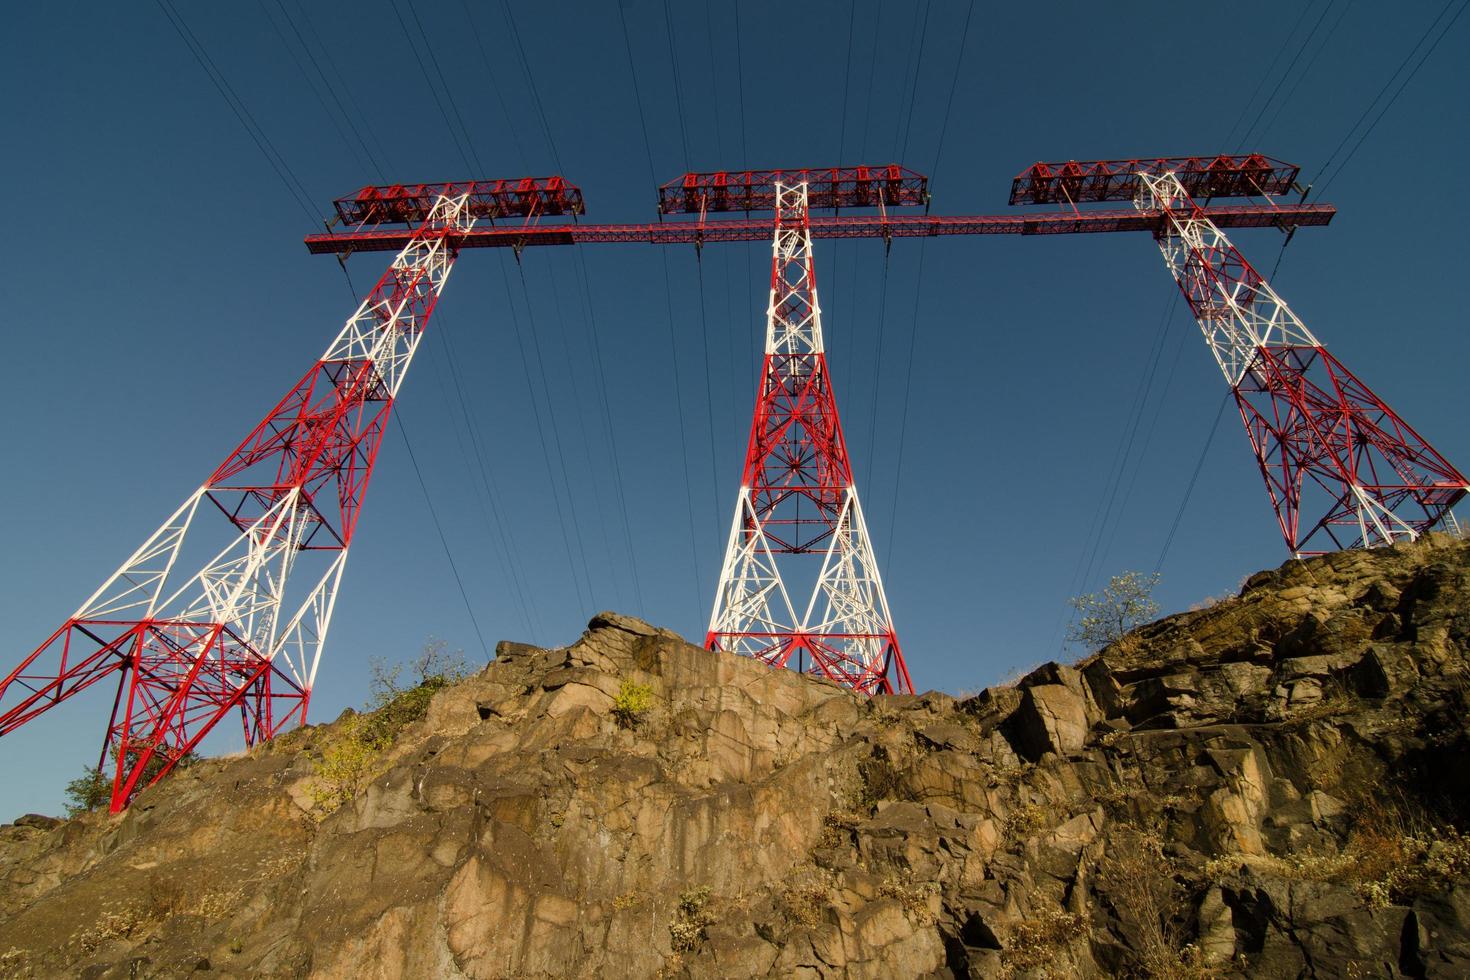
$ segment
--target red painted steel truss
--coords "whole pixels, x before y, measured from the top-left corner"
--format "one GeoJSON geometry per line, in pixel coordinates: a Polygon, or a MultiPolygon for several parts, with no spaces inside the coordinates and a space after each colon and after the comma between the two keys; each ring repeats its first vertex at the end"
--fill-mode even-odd
{"type": "Polygon", "coordinates": [[[1140,188],[1140,175],[1173,173],[1191,197],[1209,200],[1220,197],[1266,197],[1284,194],[1293,188],[1300,170],[1297,166],[1255,154],[1233,156],[1161,158],[1080,162],[1036,163],[1013,180],[1009,204],[1057,204],[1062,205],[1135,200],[1140,188]]]}
{"type": "Polygon", "coordinates": [[[744,469],[706,641],[710,649],[730,651],[816,675],[865,694],[912,693],[912,685],[894,628],[854,480],[825,356],[810,234],[807,186],[777,184],[769,306],[765,350],[744,469]]]}
{"type": "Polygon", "coordinates": [[[1470,488],[1465,477],[1320,344],[1303,323],[1190,196],[1175,174],[1142,175],[1137,206],[1166,213],[1167,225],[1156,236],[1165,259],[1234,395],[1269,493],[1286,546],[1296,556],[1336,549],[1380,545],[1414,538],[1438,525],[1470,488]]]}
{"type": "Polygon", "coordinates": [[[660,186],[658,194],[660,214],[771,211],[776,208],[778,185],[788,187],[807,185],[811,210],[928,206],[927,177],[895,164],[880,166],[866,167],[690,173],[660,186]]]}
{"type": "Polygon", "coordinates": [[[200,487],[62,626],[0,681],[0,736],[96,684],[115,677],[117,687],[98,766],[110,776],[112,811],[123,808],[139,790],[168,774],[226,715],[237,714],[246,746],[271,736],[287,724],[303,722],[345,560],[394,399],[454,260],[449,233],[467,231],[476,218],[467,212],[478,185],[450,185],[425,213],[404,248],[320,359],[200,487]],[[226,521],[196,517],[217,509],[226,521]]]}
{"type": "MultiPolygon", "coordinates": [[[[1038,213],[966,216],[812,216],[810,233],[814,239],[887,239],[982,235],[1039,235],[1161,231],[1164,220],[1162,212],[1129,210],[1063,211],[1038,213]]],[[[608,243],[667,245],[676,244],[705,244],[766,240],[772,231],[769,218],[624,224],[545,224],[475,229],[452,236],[456,248],[498,247],[519,248],[539,246],[608,243]]],[[[1331,204],[1269,205],[1211,206],[1203,210],[1219,227],[1274,227],[1284,229],[1328,225],[1337,212],[1331,204]]],[[[306,236],[307,250],[315,255],[396,250],[408,242],[409,233],[403,229],[372,229],[306,236]]]]}

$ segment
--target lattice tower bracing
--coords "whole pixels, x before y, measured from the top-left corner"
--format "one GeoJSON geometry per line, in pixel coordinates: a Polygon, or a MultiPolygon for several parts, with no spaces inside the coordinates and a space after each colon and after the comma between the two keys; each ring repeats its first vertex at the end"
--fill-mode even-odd
{"type": "Polygon", "coordinates": [[[1467,479],[1362,382],[1332,356],[1190,196],[1175,172],[1142,173],[1134,202],[1139,210],[1164,213],[1166,221],[1155,236],[1166,264],[1190,306],[1206,342],[1232,390],[1289,550],[1298,556],[1413,539],[1451,517],[1451,509],[1470,489],[1467,479]]]}
{"type": "Polygon", "coordinates": [[[775,224],[765,348],[746,458],[706,641],[707,648],[751,656],[773,666],[793,667],[867,694],[912,692],[912,686],[896,635],[873,545],[855,486],[824,351],[808,210],[808,183],[775,184],[775,224]],[[820,569],[805,604],[788,587],[795,563],[821,559],[820,569]]]}
{"type": "Polygon", "coordinates": [[[99,766],[111,778],[111,809],[118,812],[141,788],[163,777],[227,716],[237,714],[248,746],[291,723],[304,721],[353,533],[392,406],[456,257],[451,236],[470,231],[477,217],[466,192],[424,204],[411,238],[320,358],[259,425],[126,562],[0,684],[0,736],[94,685],[112,678],[116,688],[99,766]]]}

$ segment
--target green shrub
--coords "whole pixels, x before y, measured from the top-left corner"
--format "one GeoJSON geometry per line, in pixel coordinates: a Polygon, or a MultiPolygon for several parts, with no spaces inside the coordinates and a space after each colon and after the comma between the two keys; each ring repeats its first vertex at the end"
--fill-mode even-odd
{"type": "Polygon", "coordinates": [[[111,780],[105,777],[97,767],[85,767],[82,776],[68,783],[66,789],[67,798],[66,813],[68,818],[73,818],[107,804],[111,796],[111,780]]]}
{"type": "Polygon", "coordinates": [[[612,705],[612,713],[623,728],[635,728],[652,706],[652,691],[650,687],[625,679],[621,684],[619,692],[612,705]]]}

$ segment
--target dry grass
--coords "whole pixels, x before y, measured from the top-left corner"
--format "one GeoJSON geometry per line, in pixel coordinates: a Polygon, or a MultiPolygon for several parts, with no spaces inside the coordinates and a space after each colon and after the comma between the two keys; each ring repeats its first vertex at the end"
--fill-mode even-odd
{"type": "Polygon", "coordinates": [[[1007,840],[1017,841],[1029,838],[1045,826],[1048,812],[1044,807],[1029,803],[1018,807],[1007,816],[1004,826],[1004,834],[1007,840]]]}
{"type": "Polygon", "coordinates": [[[1204,965],[1201,949],[1185,940],[1183,924],[1188,911],[1188,893],[1177,877],[1179,869],[1163,852],[1163,840],[1153,831],[1133,830],[1122,837],[1104,861],[1102,871],[1117,912],[1135,927],[1135,940],[1130,966],[1137,975],[1160,980],[1206,980],[1216,974],[1204,965]]]}
{"type": "Polygon", "coordinates": [[[831,876],[816,869],[803,869],[786,885],[781,894],[781,902],[790,921],[802,928],[809,929],[816,927],[822,920],[824,914],[831,905],[834,897],[831,882],[831,876]]]}
{"type": "Polygon", "coordinates": [[[1357,816],[1342,851],[1330,855],[1309,851],[1290,855],[1247,859],[1234,855],[1210,860],[1204,869],[1207,877],[1217,879],[1239,871],[1248,864],[1255,870],[1287,878],[1337,883],[1351,886],[1371,907],[1408,904],[1419,896],[1440,892],[1454,884],[1470,881],[1470,836],[1434,819],[1402,798],[1388,801],[1366,799],[1349,807],[1357,816]]]}
{"type": "Polygon", "coordinates": [[[890,877],[878,890],[880,895],[897,899],[908,917],[917,924],[924,926],[934,924],[935,916],[930,906],[930,897],[937,892],[937,884],[932,882],[916,883],[906,871],[902,876],[890,877]]]}
{"type": "Polygon", "coordinates": [[[1087,923],[1084,915],[1066,912],[1058,906],[1046,906],[1032,911],[1026,918],[1006,930],[1001,956],[1003,967],[1002,976],[1008,978],[1024,974],[1040,978],[1060,978],[1073,976],[1068,963],[1059,959],[1061,953],[1086,933],[1087,923]]]}
{"type": "Polygon", "coordinates": [[[717,919],[707,907],[711,892],[708,885],[685,892],[681,895],[669,925],[673,953],[680,954],[694,950],[706,937],[706,928],[717,919]]]}

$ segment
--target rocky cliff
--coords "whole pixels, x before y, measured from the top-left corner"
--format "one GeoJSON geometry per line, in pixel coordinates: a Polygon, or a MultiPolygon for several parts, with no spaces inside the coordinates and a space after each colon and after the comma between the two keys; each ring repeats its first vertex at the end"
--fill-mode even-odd
{"type": "Polygon", "coordinates": [[[433,694],[423,719],[396,726],[358,715],[297,732],[243,756],[199,762],[143,795],[123,817],[90,814],[62,824],[31,817],[0,829],[0,973],[6,976],[527,977],[598,976],[1275,977],[1464,976],[1470,973],[1470,841],[1458,832],[1467,813],[1466,714],[1470,699],[1470,546],[1434,537],[1411,547],[1337,554],[1254,575],[1238,597],[1151,624],[1076,667],[1048,663],[1014,684],[962,700],[941,694],[861,700],[826,683],[703,650],[636,620],[603,613],[572,646],[548,651],[507,643],[480,674],[433,694]]]}

